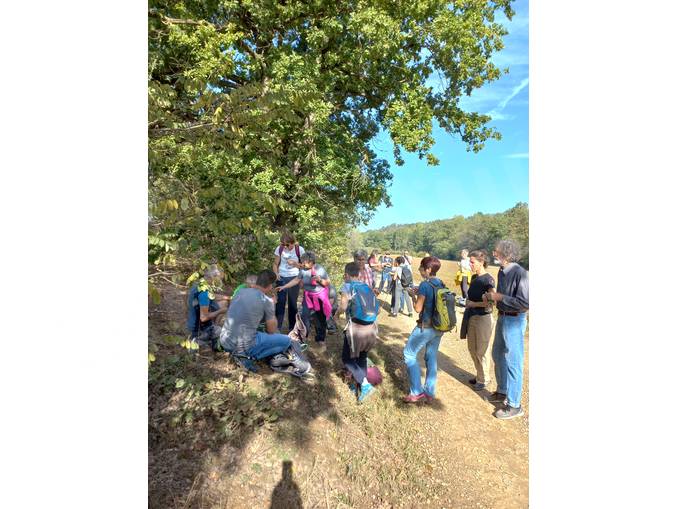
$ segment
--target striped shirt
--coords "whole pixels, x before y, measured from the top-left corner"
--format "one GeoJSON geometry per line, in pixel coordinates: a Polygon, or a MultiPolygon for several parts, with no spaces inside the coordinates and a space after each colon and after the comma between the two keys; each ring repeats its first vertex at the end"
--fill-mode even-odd
{"type": "Polygon", "coordinates": [[[374,288],[374,280],[372,270],[369,264],[365,264],[363,268],[360,272],[358,277],[360,281],[367,284],[370,288],[374,288]]]}

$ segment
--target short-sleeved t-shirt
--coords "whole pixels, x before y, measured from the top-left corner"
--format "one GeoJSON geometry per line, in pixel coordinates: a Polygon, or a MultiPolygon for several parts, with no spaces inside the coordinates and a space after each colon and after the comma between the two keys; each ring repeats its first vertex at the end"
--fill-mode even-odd
{"type": "Polygon", "coordinates": [[[311,284],[312,272],[315,272],[315,275],[322,279],[329,279],[329,276],[325,268],[320,265],[316,264],[312,270],[311,269],[307,270],[301,269],[298,277],[302,279],[303,283],[303,290],[312,293],[318,293],[324,288],[320,283],[314,284],[316,285],[311,284]]]}
{"type": "Polygon", "coordinates": [[[391,272],[394,259],[392,257],[388,256],[384,256],[380,258],[382,264],[391,264],[391,266],[386,267],[385,265],[383,268],[383,273],[387,273],[391,272]]]}
{"type": "Polygon", "coordinates": [[[418,294],[426,297],[423,308],[419,316],[419,320],[423,326],[431,326],[431,320],[435,302],[434,303],[435,292],[431,282],[440,287],[442,286],[442,282],[438,277],[433,277],[428,280],[423,282],[419,285],[418,294]]]}
{"type": "Polygon", "coordinates": [[[257,329],[262,320],[266,321],[275,317],[275,313],[273,301],[257,288],[242,288],[232,301],[222,331],[220,340],[224,349],[240,353],[246,352],[254,345],[257,329]]]}
{"type": "Polygon", "coordinates": [[[460,265],[462,272],[469,272],[471,271],[470,258],[460,259],[460,265]]]}
{"type": "MultiPolygon", "coordinates": [[[[490,289],[495,287],[495,281],[491,274],[487,273],[480,276],[473,277],[468,290],[468,300],[476,302],[482,302],[482,295],[490,289]]],[[[482,308],[482,307],[469,308],[469,315],[482,315],[487,314],[486,308],[482,308]]]]}
{"type": "MultiPolygon", "coordinates": [[[[292,260],[293,261],[299,262],[296,252],[296,248],[294,247],[290,250],[283,248],[281,253],[281,246],[278,246],[273,253],[277,256],[280,256],[279,275],[282,277],[296,277],[299,273],[299,268],[288,266],[288,261],[292,260]]],[[[299,246],[299,254],[302,255],[306,252],[303,247],[299,246]]]]}

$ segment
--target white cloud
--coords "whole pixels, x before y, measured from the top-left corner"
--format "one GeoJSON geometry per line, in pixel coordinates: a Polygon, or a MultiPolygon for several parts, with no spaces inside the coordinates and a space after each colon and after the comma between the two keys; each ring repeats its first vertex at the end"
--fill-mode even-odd
{"type": "Polygon", "coordinates": [[[511,154],[504,156],[505,158],[520,159],[525,158],[529,158],[529,153],[513,153],[515,154],[511,154]]]}
{"type": "Polygon", "coordinates": [[[491,60],[495,65],[501,69],[508,67],[510,69],[523,65],[529,65],[529,56],[527,50],[521,51],[512,51],[502,50],[493,55],[491,60]]]}
{"type": "Polygon", "coordinates": [[[526,78],[521,81],[519,85],[515,86],[507,97],[502,100],[498,106],[500,111],[504,109],[510,100],[514,97],[523,89],[529,84],[529,78],[526,78]]]}
{"type": "Polygon", "coordinates": [[[516,117],[513,115],[509,115],[492,111],[491,110],[488,114],[493,118],[491,119],[497,121],[506,120],[511,120],[516,117]]]}
{"type": "Polygon", "coordinates": [[[487,113],[489,115],[496,120],[501,120],[506,119],[506,115],[503,115],[502,112],[509,102],[512,99],[522,90],[529,84],[529,78],[525,78],[518,85],[514,86],[509,94],[501,100],[497,106],[487,113]]]}

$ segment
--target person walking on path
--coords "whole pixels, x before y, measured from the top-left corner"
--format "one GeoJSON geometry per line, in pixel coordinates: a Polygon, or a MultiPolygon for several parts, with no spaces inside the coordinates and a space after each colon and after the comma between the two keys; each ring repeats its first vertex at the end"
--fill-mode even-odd
{"type": "Polygon", "coordinates": [[[485,304],[482,298],[484,294],[495,287],[495,280],[486,270],[488,256],[485,251],[477,250],[470,253],[470,264],[473,275],[470,285],[460,332],[460,339],[467,339],[467,346],[476,370],[476,376],[468,381],[475,391],[479,391],[485,388],[490,380],[490,357],[488,352],[493,326],[491,307],[485,304]]]}
{"type": "Polygon", "coordinates": [[[341,302],[335,314],[335,320],[345,311],[347,316],[347,322],[344,332],[344,338],[342,354],[342,361],[347,370],[351,373],[358,387],[358,402],[361,403],[375,391],[374,387],[367,381],[367,352],[377,344],[378,328],[376,320],[378,313],[378,302],[373,290],[365,283],[359,279],[360,266],[356,261],[346,265],[344,277],[345,283],[341,288],[341,302]],[[364,320],[368,318],[373,321],[364,320]]]}
{"type": "Polygon", "coordinates": [[[392,266],[394,259],[390,256],[390,252],[386,251],[384,255],[380,257],[380,261],[382,268],[382,274],[379,289],[379,293],[386,291],[386,293],[391,293],[391,283],[392,279],[391,275],[392,271],[392,266]],[[384,290],[384,286],[387,288],[384,290]]]}
{"type": "Polygon", "coordinates": [[[393,290],[391,300],[391,307],[390,316],[396,317],[399,312],[404,310],[405,304],[407,304],[408,312],[408,316],[412,316],[413,311],[411,298],[407,292],[406,287],[412,284],[411,271],[409,273],[409,279],[404,287],[403,282],[403,271],[407,273],[410,269],[404,265],[404,257],[400,256],[395,258],[393,273],[392,272],[393,281],[392,286],[393,290]]]}
{"type": "Polygon", "coordinates": [[[495,365],[495,374],[498,390],[491,396],[490,401],[504,403],[503,407],[495,411],[494,416],[500,419],[511,419],[524,414],[521,404],[523,376],[524,352],[524,339],[527,323],[527,312],[529,308],[528,281],[528,272],[516,262],[520,256],[518,245],[511,240],[501,240],[496,245],[493,256],[499,260],[500,266],[496,291],[491,289],[483,295],[483,303],[496,302],[499,317],[496,326],[492,355],[495,365]]]}
{"type": "Polygon", "coordinates": [[[462,294],[462,303],[467,299],[468,293],[469,284],[472,273],[469,259],[468,254],[468,250],[463,249],[460,254],[461,258],[458,264],[459,267],[456,276],[457,281],[460,286],[462,294]]]}
{"type": "Polygon", "coordinates": [[[443,283],[436,275],[442,263],[435,257],[425,257],[421,262],[419,269],[420,274],[423,280],[416,291],[417,299],[414,308],[419,314],[419,320],[407,341],[403,351],[404,359],[408,371],[410,388],[409,394],[403,398],[406,403],[415,403],[423,399],[430,400],[434,399],[437,375],[437,354],[443,332],[433,328],[432,319],[435,303],[435,290],[442,287],[443,283]],[[416,355],[421,349],[425,349],[426,376],[425,383],[422,389],[420,370],[416,355]]]}
{"type": "MultiPolygon", "coordinates": [[[[284,286],[299,275],[300,258],[305,252],[303,247],[299,246],[293,234],[285,232],[281,236],[281,243],[274,251],[275,259],[273,265],[273,270],[277,277],[277,281],[276,286],[284,286]]],[[[299,284],[278,293],[275,308],[275,312],[279,330],[282,329],[286,306],[287,304],[288,326],[290,331],[294,329],[298,309],[297,304],[299,293],[299,284]]]]}

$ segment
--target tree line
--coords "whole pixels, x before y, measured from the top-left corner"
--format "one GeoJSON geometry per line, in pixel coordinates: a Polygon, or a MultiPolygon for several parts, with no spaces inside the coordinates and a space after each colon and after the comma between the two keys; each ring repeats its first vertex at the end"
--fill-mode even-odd
{"type": "Polygon", "coordinates": [[[364,245],[382,252],[388,249],[397,252],[407,249],[420,255],[426,252],[443,259],[458,260],[461,249],[485,249],[491,254],[493,247],[498,240],[507,238],[516,241],[521,249],[521,264],[529,269],[529,209],[526,203],[519,202],[513,207],[501,213],[489,214],[477,213],[469,217],[457,216],[449,219],[401,225],[391,225],[383,228],[362,233],[359,240],[353,237],[352,242],[364,245]]]}

